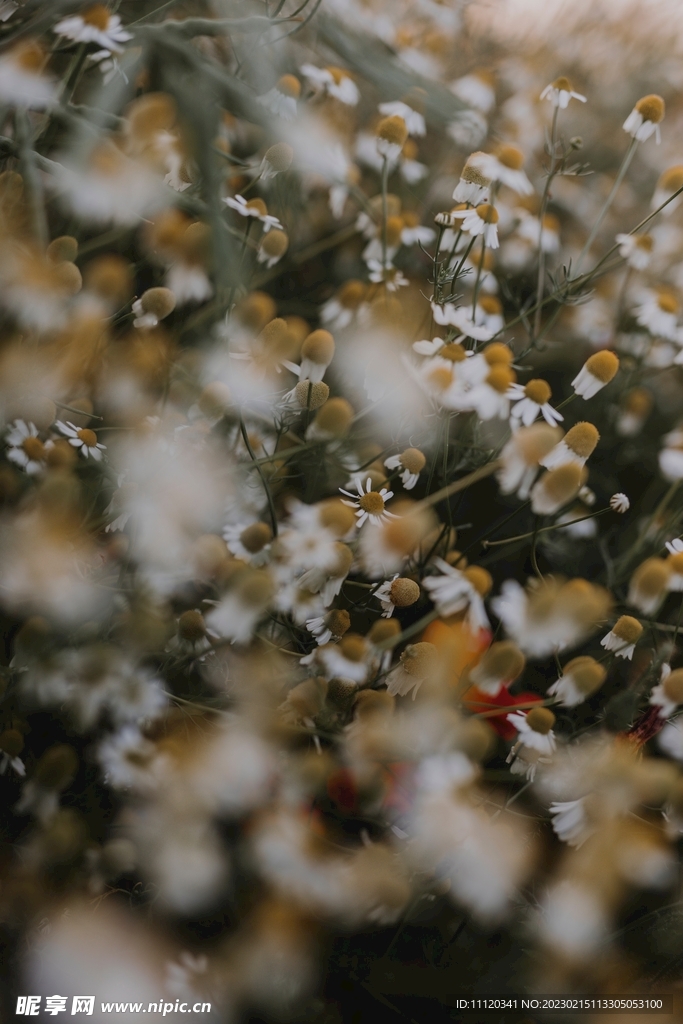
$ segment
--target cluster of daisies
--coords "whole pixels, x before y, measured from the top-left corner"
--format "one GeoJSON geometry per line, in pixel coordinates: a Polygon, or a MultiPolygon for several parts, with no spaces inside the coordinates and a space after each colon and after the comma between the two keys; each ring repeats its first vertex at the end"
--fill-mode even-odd
{"type": "MultiPolygon", "coordinates": [[[[6,124],[0,173],[1,457],[0,600],[11,648],[0,688],[0,773],[11,792],[5,810],[19,855],[1,868],[0,918],[32,930],[56,878],[63,891],[95,896],[149,886],[162,918],[209,919],[243,883],[251,895],[220,938],[191,953],[169,927],[164,992],[209,1001],[225,1020],[237,1013],[294,1015],[315,989],[321,930],[403,927],[419,901],[452,904],[483,930],[521,915],[561,991],[587,971],[596,989],[605,982],[597,959],[631,890],[671,888],[683,822],[683,506],[682,370],[683,164],[675,164],[661,95],[627,96],[610,136],[612,172],[587,176],[599,113],[595,89],[558,77],[546,85],[509,56],[455,78],[448,52],[468,38],[458,5],[404,0],[397,18],[381,1],[331,0],[324,58],[304,15],[287,34],[288,3],[273,16],[222,20],[211,10],[170,17],[148,9],[127,22],[127,5],[77,4],[34,39],[23,3],[0,3],[0,97],[6,124]],[[377,67],[360,68],[332,41],[349,26],[375,48],[377,67]],[[529,895],[546,839],[560,848],[541,884],[529,895]],[[247,75],[257,39],[273,76],[247,75]],[[24,910],[5,895],[29,890],[24,910]]],[[[80,958],[65,917],[28,942],[29,975],[62,944],[80,958]]]]}

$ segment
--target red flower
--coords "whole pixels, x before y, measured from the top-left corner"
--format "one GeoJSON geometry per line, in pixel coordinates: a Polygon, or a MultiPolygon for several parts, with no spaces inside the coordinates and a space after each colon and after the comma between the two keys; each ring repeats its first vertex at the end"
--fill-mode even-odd
{"type": "Polygon", "coordinates": [[[492,696],[481,691],[475,687],[471,687],[464,696],[464,704],[472,714],[481,713],[493,708],[501,708],[500,715],[487,715],[486,720],[504,740],[509,741],[516,738],[517,730],[507,719],[508,712],[522,705],[543,703],[543,699],[540,695],[530,692],[523,692],[512,695],[504,686],[497,695],[492,696]]]}

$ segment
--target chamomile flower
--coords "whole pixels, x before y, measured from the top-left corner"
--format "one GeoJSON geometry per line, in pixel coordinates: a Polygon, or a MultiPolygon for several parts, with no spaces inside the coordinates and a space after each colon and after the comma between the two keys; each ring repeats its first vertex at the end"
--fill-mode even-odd
{"type": "Polygon", "coordinates": [[[408,138],[408,131],[405,121],[400,116],[392,115],[381,120],[377,126],[375,135],[377,152],[384,159],[393,163],[398,159],[408,138]]]}
{"type": "Polygon", "coordinates": [[[683,553],[683,538],[677,538],[672,541],[667,541],[665,545],[667,550],[671,554],[678,554],[683,553]]]}
{"type": "Polygon", "coordinates": [[[365,486],[361,480],[356,481],[357,495],[340,488],[341,493],[347,495],[350,501],[343,499],[345,505],[356,509],[357,527],[362,527],[367,521],[376,526],[380,526],[389,519],[399,518],[386,509],[386,504],[393,496],[393,492],[384,487],[377,491],[373,490],[371,477],[367,477],[365,486]]]}
{"type": "Polygon", "coordinates": [[[659,558],[652,557],[647,559],[638,566],[630,580],[627,600],[629,604],[637,609],[644,616],[654,615],[662,603],[668,592],[672,570],[669,562],[659,558]]]}
{"type": "Polygon", "coordinates": [[[565,436],[549,453],[539,460],[540,464],[548,469],[556,468],[562,465],[573,461],[583,466],[595,449],[601,437],[593,424],[584,421],[576,424],[569,430],[565,436]]]}
{"type": "Polygon", "coordinates": [[[465,103],[483,114],[488,114],[494,106],[496,100],[493,76],[486,70],[482,69],[466,75],[450,83],[450,91],[465,103]]]}
{"type": "Polygon", "coordinates": [[[659,126],[665,115],[665,102],[659,95],[651,94],[638,100],[633,109],[623,124],[623,129],[636,140],[641,142],[645,141],[654,134],[658,145],[661,141],[661,135],[659,126]]]}
{"type": "Polygon", "coordinates": [[[510,641],[497,641],[492,644],[484,654],[481,660],[470,672],[470,679],[478,690],[490,696],[497,696],[503,688],[507,688],[519,678],[524,670],[526,663],[526,658],[517,645],[510,641]]]}
{"type": "Polygon", "coordinates": [[[8,459],[18,465],[29,475],[34,475],[40,472],[45,466],[46,447],[38,436],[38,428],[32,423],[17,419],[10,427],[5,436],[6,443],[8,447],[7,454],[8,459]]]}
{"type": "Polygon", "coordinates": [[[404,120],[409,135],[414,136],[424,136],[426,133],[426,126],[424,116],[422,113],[403,101],[382,102],[379,106],[379,110],[382,115],[387,116],[398,116],[404,120]]]}
{"type": "Polygon", "coordinates": [[[289,239],[287,234],[283,231],[276,228],[273,230],[264,229],[263,237],[261,238],[257,252],[257,262],[265,264],[267,268],[271,268],[281,260],[287,251],[289,246],[289,239]]]}
{"type": "Polygon", "coordinates": [[[646,328],[652,334],[680,343],[680,329],[678,325],[678,319],[681,309],[679,300],[671,290],[665,287],[655,289],[648,289],[644,294],[642,302],[634,310],[634,315],[638,323],[646,328]]]}
{"type": "Polygon", "coordinates": [[[639,271],[645,270],[651,262],[654,245],[653,237],[649,234],[617,234],[615,239],[619,246],[619,255],[626,260],[629,267],[639,271]]]}
{"type": "Polygon", "coordinates": [[[474,206],[488,201],[492,180],[478,165],[480,157],[487,155],[479,152],[470,154],[465,162],[465,165],[460,173],[460,179],[453,193],[453,197],[457,203],[469,203],[474,206]]]}
{"type": "Polygon", "coordinates": [[[436,558],[433,563],[441,575],[425,577],[422,582],[440,615],[447,616],[466,610],[468,621],[474,632],[488,628],[489,622],[486,612],[483,599],[492,587],[492,579],[487,571],[478,566],[473,566],[461,571],[440,558],[436,558]]]}
{"type": "Polygon", "coordinates": [[[608,651],[613,652],[615,656],[630,660],[632,659],[635,647],[643,632],[643,626],[636,618],[626,615],[621,615],[611,630],[600,641],[601,645],[608,651]]]}
{"type": "Polygon", "coordinates": [[[69,439],[69,444],[80,451],[85,458],[91,457],[97,461],[102,461],[102,451],[106,449],[106,446],[98,442],[97,435],[93,430],[86,428],[79,429],[74,424],[69,421],[65,423],[57,420],[56,425],[60,432],[69,439]]]}
{"type": "Polygon", "coordinates": [[[583,467],[576,462],[572,461],[561,465],[545,472],[531,490],[531,503],[532,511],[537,515],[553,515],[578,496],[580,490],[586,479],[587,473],[583,467]]]}
{"type": "Polygon", "coordinates": [[[58,35],[79,43],[93,43],[114,53],[119,53],[123,52],[122,44],[132,39],[132,35],[122,28],[120,16],[111,14],[104,4],[94,4],[81,14],[66,18],[56,24],[52,30],[58,35]]]}
{"type": "Polygon", "coordinates": [[[297,104],[301,91],[301,85],[297,77],[288,73],[280,78],[275,86],[266,93],[258,97],[258,101],[271,113],[285,121],[291,121],[296,118],[297,110],[297,104]]]}
{"type": "Polygon", "coordinates": [[[382,605],[382,617],[391,618],[396,608],[403,608],[411,606],[420,598],[420,587],[416,582],[408,578],[402,577],[397,573],[391,580],[387,580],[375,591],[374,596],[382,605]]]}
{"type": "Polygon", "coordinates": [[[683,200],[683,195],[677,195],[675,199],[670,198],[683,188],[683,165],[676,165],[669,168],[662,173],[657,183],[651,202],[651,210],[658,210],[666,201],[667,205],[661,211],[664,216],[668,216],[675,211],[683,200]]]}
{"type": "Polygon", "coordinates": [[[525,386],[514,382],[508,390],[508,396],[514,404],[511,411],[511,424],[516,425],[522,424],[526,427],[530,427],[540,414],[550,426],[555,426],[565,418],[550,405],[550,400],[552,392],[550,387],[544,379],[531,379],[525,386]]]}
{"type": "Polygon", "coordinates": [[[574,91],[570,80],[564,76],[560,76],[555,81],[544,88],[540,95],[540,99],[546,99],[551,102],[553,106],[562,109],[566,109],[571,99],[575,99],[582,103],[586,103],[586,97],[574,91]]]}
{"type": "Polygon", "coordinates": [[[511,772],[517,774],[525,774],[530,781],[534,779],[538,763],[548,763],[557,746],[554,732],[555,716],[549,709],[540,707],[526,712],[517,712],[507,715],[507,719],[518,731],[518,738],[514,744],[506,760],[511,764],[511,772]]]}
{"type": "Polygon", "coordinates": [[[500,144],[493,155],[481,152],[472,155],[468,161],[487,178],[506,186],[521,195],[529,195],[533,193],[533,187],[523,169],[524,155],[518,147],[508,144],[500,144]]]}
{"type": "Polygon", "coordinates": [[[349,106],[356,106],[360,98],[359,90],[349,73],[337,67],[319,68],[310,64],[305,64],[300,67],[301,74],[321,93],[325,93],[330,96],[349,106]]]}
{"type": "Polygon", "coordinates": [[[497,475],[502,494],[516,493],[519,498],[525,501],[540,470],[540,460],[554,448],[561,436],[561,428],[557,427],[553,428],[545,423],[536,422],[530,427],[519,427],[501,451],[502,466],[497,475]]]}
{"type": "Polygon", "coordinates": [[[683,668],[672,671],[669,665],[665,663],[662,667],[659,684],[652,691],[649,702],[652,706],[659,708],[658,717],[665,719],[670,717],[673,713],[683,702],[683,668]]]}
{"type": "Polygon", "coordinates": [[[388,263],[385,267],[378,259],[369,259],[367,262],[369,272],[369,280],[373,283],[380,283],[384,285],[388,291],[394,292],[403,287],[407,287],[410,283],[401,270],[388,263]]]}
{"type": "Polygon", "coordinates": [[[263,225],[263,231],[267,232],[273,228],[282,231],[282,225],[277,217],[268,214],[266,206],[262,199],[257,198],[247,201],[241,194],[234,197],[227,197],[223,199],[224,203],[244,217],[251,217],[260,221],[263,225]]]}
{"type": "Polygon", "coordinates": [[[472,307],[456,307],[454,303],[447,302],[441,305],[432,302],[432,311],[435,323],[441,326],[452,326],[457,328],[462,334],[482,342],[490,341],[498,331],[488,325],[488,317],[481,314],[481,307],[479,303],[476,310],[472,310],[472,307]]]}
{"type": "Polygon", "coordinates": [[[273,534],[269,525],[263,522],[257,521],[250,524],[227,524],[223,530],[223,538],[226,542],[228,548],[235,557],[257,566],[262,566],[268,561],[273,534]]]}
{"type": "Polygon", "coordinates": [[[329,329],[341,330],[349,326],[361,313],[365,305],[368,290],[366,284],[359,280],[352,279],[345,282],[333,297],[322,306],[320,316],[322,323],[329,329]]]}
{"type": "Polygon", "coordinates": [[[385,467],[391,470],[401,469],[400,478],[406,490],[412,490],[416,485],[419,479],[419,475],[426,463],[426,459],[423,453],[417,448],[407,448],[401,454],[388,457],[384,462],[385,467]]]}
{"type": "Polygon", "coordinates": [[[605,349],[593,354],[588,358],[579,373],[571,382],[576,394],[587,400],[593,397],[615,377],[619,368],[619,359],[612,351],[605,349]]]}
{"type": "Polygon", "coordinates": [[[589,656],[581,656],[571,660],[564,668],[560,677],[548,690],[548,695],[554,697],[565,707],[574,707],[583,702],[600,688],[606,677],[607,671],[604,666],[589,656]]]}
{"type": "Polygon", "coordinates": [[[612,510],[619,514],[624,514],[630,509],[630,499],[622,492],[617,492],[611,496],[609,504],[612,510]]]}
{"type": "Polygon", "coordinates": [[[412,692],[413,701],[420,686],[438,672],[439,660],[437,648],[427,641],[414,644],[409,644],[401,654],[399,663],[388,675],[386,680],[388,693],[394,696],[406,696],[412,692]]]}
{"type": "Polygon", "coordinates": [[[57,101],[57,91],[52,78],[44,73],[44,68],[48,58],[46,54],[38,44],[32,41],[21,41],[0,58],[0,102],[26,108],[39,110],[50,107],[57,101]]]}
{"type": "Polygon", "coordinates": [[[499,247],[498,232],[499,215],[497,209],[489,203],[481,203],[476,208],[453,212],[453,216],[462,220],[463,231],[474,237],[483,236],[484,244],[488,247],[494,249],[499,247]]]}

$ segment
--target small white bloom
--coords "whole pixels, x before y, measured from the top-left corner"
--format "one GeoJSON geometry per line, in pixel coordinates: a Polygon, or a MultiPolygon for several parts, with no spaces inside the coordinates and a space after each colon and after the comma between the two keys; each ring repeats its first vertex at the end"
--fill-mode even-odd
{"type": "Polygon", "coordinates": [[[357,525],[360,529],[367,520],[374,525],[379,526],[390,518],[399,518],[385,508],[386,504],[393,496],[393,492],[384,487],[378,492],[373,490],[371,478],[367,477],[365,487],[359,479],[356,484],[357,495],[340,488],[341,493],[354,500],[342,499],[344,504],[356,509],[357,525]]]}
{"type": "Polygon", "coordinates": [[[385,116],[400,116],[404,121],[408,130],[409,135],[416,136],[424,136],[426,133],[426,126],[423,114],[413,108],[403,101],[384,102],[379,105],[379,112],[385,116]]]}
{"type": "Polygon", "coordinates": [[[244,217],[251,217],[260,221],[263,225],[263,232],[268,232],[272,227],[282,231],[282,225],[278,218],[263,212],[260,208],[263,205],[261,201],[255,200],[248,201],[241,195],[237,195],[233,198],[229,197],[224,198],[224,203],[244,217]]]}
{"type": "Polygon", "coordinates": [[[524,160],[523,154],[517,147],[506,144],[499,145],[496,155],[480,152],[473,154],[469,158],[468,162],[483,174],[486,178],[504,185],[521,195],[529,195],[533,193],[533,187],[522,167],[524,160]]]}
{"type": "Polygon", "coordinates": [[[301,73],[320,91],[328,94],[346,105],[356,106],[360,98],[359,90],[350,75],[339,68],[319,68],[310,64],[303,64],[300,69],[301,73]]]}
{"type": "Polygon", "coordinates": [[[595,830],[595,826],[590,824],[587,817],[585,807],[585,798],[581,797],[575,800],[551,803],[549,809],[552,819],[552,827],[559,839],[574,847],[580,847],[595,830]]]}
{"type": "Polygon", "coordinates": [[[12,424],[6,434],[6,442],[8,446],[7,455],[8,459],[18,465],[29,475],[34,475],[42,470],[45,465],[44,457],[45,447],[38,437],[38,430],[32,422],[27,424],[24,420],[18,419],[12,424]]]}
{"type": "Polygon", "coordinates": [[[434,563],[442,575],[425,577],[422,582],[429,595],[436,606],[440,615],[447,616],[467,609],[468,622],[474,632],[489,628],[490,624],[486,613],[483,599],[475,587],[465,574],[440,558],[435,558],[434,563]]]}
{"type": "Polygon", "coordinates": [[[661,135],[659,125],[664,116],[665,109],[664,102],[659,96],[649,95],[639,100],[623,124],[623,129],[636,140],[640,142],[645,141],[655,134],[657,144],[661,143],[661,135]]]}
{"type": "Polygon", "coordinates": [[[616,234],[616,241],[619,245],[619,255],[626,260],[629,266],[636,270],[641,271],[647,268],[652,258],[653,242],[652,236],[647,234],[642,235],[632,234],[616,234]]]}
{"type": "Polygon", "coordinates": [[[549,404],[551,393],[549,386],[542,380],[532,380],[526,385],[514,383],[508,388],[507,395],[514,404],[511,410],[511,426],[521,423],[525,426],[530,426],[540,414],[550,426],[555,426],[565,418],[549,404]]]}
{"type": "Polygon", "coordinates": [[[489,203],[483,203],[472,209],[454,211],[453,216],[462,220],[462,229],[474,237],[482,235],[485,245],[492,249],[496,249],[499,245],[498,234],[498,221],[499,217],[497,209],[489,203]]]}
{"type": "Polygon", "coordinates": [[[53,31],[60,36],[81,43],[94,43],[112,52],[119,53],[123,52],[123,48],[120,44],[129,41],[134,37],[122,28],[120,16],[109,13],[103,4],[95,4],[81,15],[65,18],[54,26],[53,31]]]}
{"type": "Polygon", "coordinates": [[[106,449],[106,446],[98,442],[96,433],[92,430],[87,428],[81,429],[77,428],[74,424],[69,421],[65,423],[57,420],[56,425],[59,429],[69,440],[69,444],[78,449],[84,457],[91,457],[97,461],[102,461],[102,451],[106,449]]]}
{"type": "Polygon", "coordinates": [[[574,91],[570,82],[566,77],[561,76],[552,83],[546,86],[540,95],[540,99],[546,99],[550,101],[553,106],[562,109],[566,109],[571,99],[575,99],[584,103],[586,102],[586,97],[574,91]]]}
{"type": "Polygon", "coordinates": [[[621,492],[619,492],[612,495],[609,503],[612,510],[620,514],[623,514],[629,510],[630,506],[630,502],[627,496],[621,492]]]}
{"type": "Polygon", "coordinates": [[[681,339],[678,319],[680,312],[680,304],[677,298],[670,290],[663,288],[657,290],[649,289],[644,292],[643,300],[634,310],[634,315],[638,323],[646,328],[653,335],[662,337],[680,344],[681,339]]]}

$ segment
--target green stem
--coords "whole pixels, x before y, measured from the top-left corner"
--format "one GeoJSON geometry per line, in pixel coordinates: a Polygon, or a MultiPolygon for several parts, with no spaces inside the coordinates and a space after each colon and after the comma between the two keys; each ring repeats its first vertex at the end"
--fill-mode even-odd
{"type": "Polygon", "coordinates": [[[576,269],[579,270],[583,260],[590,249],[596,237],[602,223],[627,172],[636,150],[638,144],[638,140],[633,138],[627,150],[616,178],[608,196],[595,222],[579,256],[576,269]]]}
{"type": "Polygon", "coordinates": [[[557,125],[559,110],[559,106],[555,106],[553,114],[550,143],[550,154],[551,162],[543,193],[539,211],[539,258],[536,299],[536,311],[534,320],[533,337],[537,337],[540,329],[542,312],[541,300],[543,295],[545,275],[545,253],[542,243],[543,221],[547,208],[551,184],[555,174],[556,162],[555,158],[557,125]]]}

